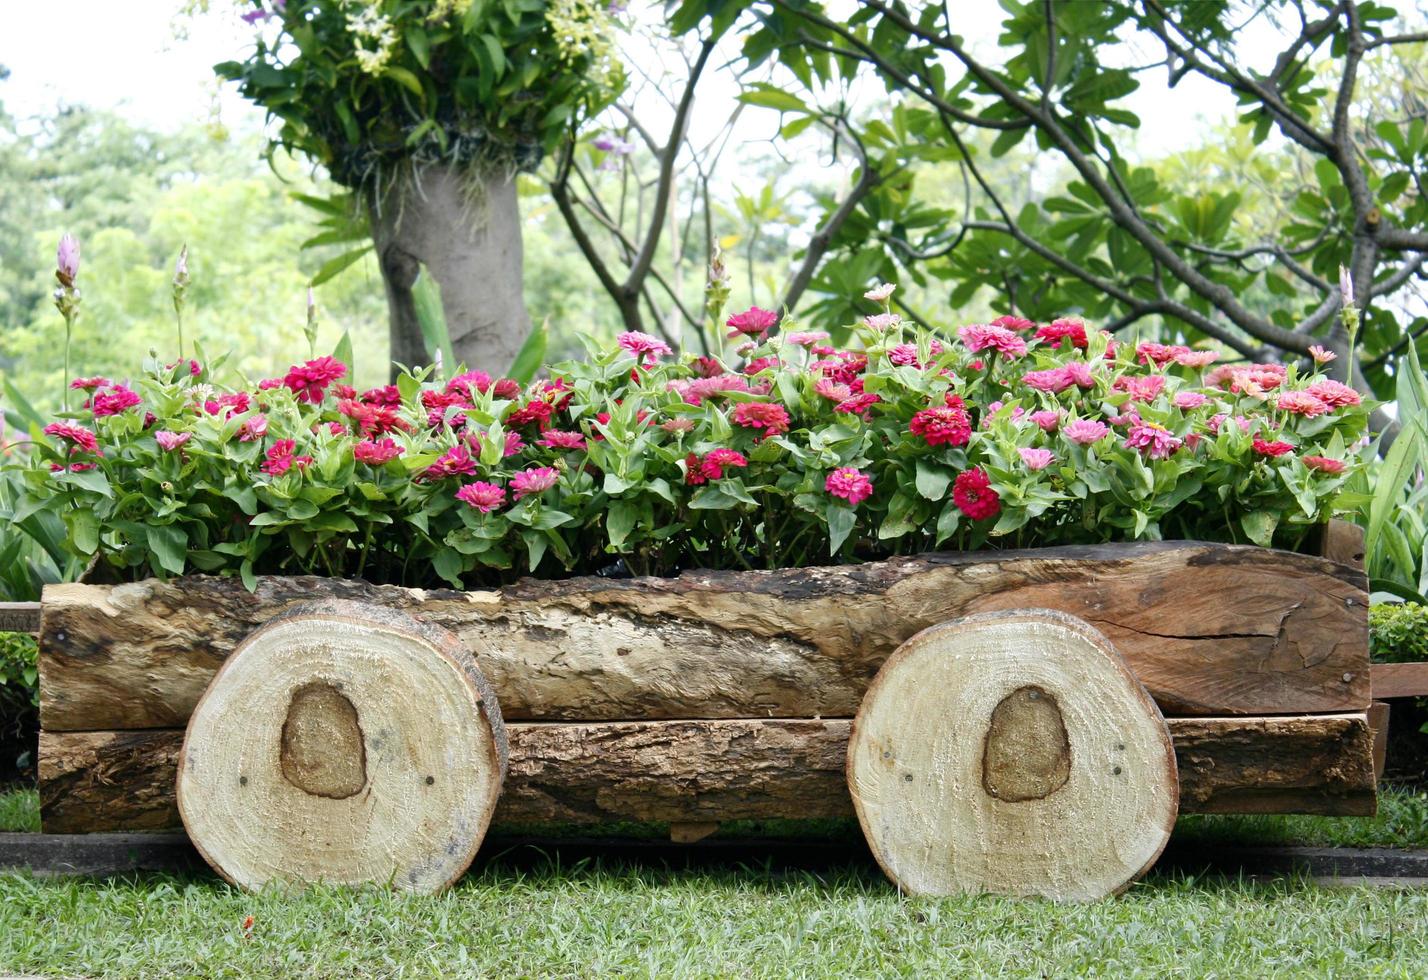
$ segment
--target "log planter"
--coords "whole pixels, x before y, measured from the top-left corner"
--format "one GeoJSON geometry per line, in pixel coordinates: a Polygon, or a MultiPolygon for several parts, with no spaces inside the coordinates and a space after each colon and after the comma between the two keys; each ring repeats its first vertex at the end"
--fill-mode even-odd
{"type": "Polygon", "coordinates": [[[859,817],[876,858],[899,886],[918,894],[988,891],[1081,900],[1120,891],[1156,859],[1178,812],[1373,813],[1375,808],[1367,632],[1367,580],[1349,545],[1326,533],[1325,557],[1230,545],[1178,542],[930,555],[857,565],[759,572],[695,572],[668,579],[525,581],[496,592],[425,591],[322,578],[264,578],[251,593],[235,580],[204,577],[47,587],[42,600],[40,794],[46,832],[187,829],[217,870],[246,887],[280,878],[378,881],[431,891],[456,878],[488,824],[665,821],[685,841],[732,819],[859,817]]]}

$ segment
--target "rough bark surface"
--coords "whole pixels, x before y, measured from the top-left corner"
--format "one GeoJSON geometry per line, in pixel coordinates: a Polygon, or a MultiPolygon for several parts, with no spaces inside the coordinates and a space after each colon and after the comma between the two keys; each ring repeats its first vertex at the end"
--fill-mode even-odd
{"type": "Polygon", "coordinates": [[[319,578],[264,578],[251,594],[237,580],[194,577],[111,586],[68,584],[45,589],[40,658],[43,727],[53,732],[182,726],[215,671],[243,637],[294,604],[325,595],[403,609],[457,634],[472,652],[497,693],[505,719],[582,721],[679,718],[848,717],[855,713],[872,678],[897,646],[924,628],[974,612],[1043,607],[1078,616],[1112,641],[1166,715],[1283,714],[1362,710],[1369,704],[1366,580],[1362,571],[1317,557],[1239,546],[1177,542],[921,556],[859,565],[760,572],[695,572],[669,579],[527,581],[497,592],[422,591],[319,578]]]}
{"type": "MultiPolygon", "coordinates": [[[[591,822],[637,820],[684,823],[736,819],[850,817],[854,814],[845,775],[850,720],[668,721],[584,724],[509,723],[510,767],[493,823],[591,822]]],[[[1347,815],[1372,814],[1375,806],[1370,730],[1363,713],[1303,717],[1168,719],[1177,752],[1182,812],[1296,812],[1347,815]]],[[[44,830],[55,833],[159,829],[179,826],[173,786],[183,730],[41,733],[40,790],[44,830]]]]}
{"type": "Polygon", "coordinates": [[[1044,897],[1060,901],[1093,901],[1119,892],[1143,874],[1167,844],[1177,813],[1176,759],[1164,718],[1119,655],[1100,634],[1073,617],[1043,609],[975,615],[929,628],[903,644],[880,670],[854,722],[848,754],[848,782],[854,807],[875,859],[902,891],[915,895],[994,894],[1044,897]]]}
{"type": "Polygon", "coordinates": [[[411,288],[423,263],[440,286],[446,320],[456,358],[496,375],[510,367],[531,326],[523,298],[523,260],[521,227],[516,182],[503,175],[463,175],[442,165],[431,165],[400,177],[371,213],[373,235],[389,306],[392,362],[411,366],[431,361],[419,326],[411,288]]]}
{"type": "Polygon", "coordinates": [[[468,653],[452,634],[393,610],[325,599],[300,605],[249,636],[216,675],[191,717],[176,768],[176,802],[185,827],[200,853],[226,880],[253,890],[275,881],[385,884],[425,894],[444,889],[465,872],[482,841],[502,785],[508,754],[504,727],[488,688],[468,653]]]}

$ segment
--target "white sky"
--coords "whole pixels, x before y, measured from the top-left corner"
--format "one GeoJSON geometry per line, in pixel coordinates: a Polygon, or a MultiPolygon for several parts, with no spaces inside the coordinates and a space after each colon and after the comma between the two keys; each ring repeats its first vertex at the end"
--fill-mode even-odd
{"type": "MultiPolygon", "coordinates": [[[[183,22],[189,33],[184,41],[174,37],[180,0],[0,0],[0,62],[11,70],[11,77],[0,85],[0,99],[14,116],[44,115],[63,102],[116,109],[136,122],[163,130],[207,119],[219,88],[211,70],[214,63],[243,57],[254,31],[238,20],[238,10],[225,0],[213,0],[213,13],[183,22]]],[[[1142,75],[1143,88],[1125,102],[1143,118],[1137,146],[1142,155],[1154,156],[1194,142],[1201,127],[1231,114],[1234,101],[1216,86],[1189,78],[1168,98],[1163,70],[1142,75]]],[[[1002,12],[996,0],[964,0],[961,29],[978,52],[992,54],[1002,12]]],[[[225,84],[220,97],[222,121],[239,130],[262,125],[263,114],[225,84]]],[[[1260,23],[1251,29],[1271,45],[1276,32],[1260,23]]]]}

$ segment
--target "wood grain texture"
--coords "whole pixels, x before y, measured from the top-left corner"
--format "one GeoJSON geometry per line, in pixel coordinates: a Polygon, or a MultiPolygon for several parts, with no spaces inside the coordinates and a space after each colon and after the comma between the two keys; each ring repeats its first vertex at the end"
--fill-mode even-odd
{"type": "Polygon", "coordinates": [[[44,595],[40,661],[42,726],[51,731],[182,727],[211,677],[244,636],[294,604],[317,597],[347,599],[405,610],[457,634],[477,658],[509,720],[596,720],[853,716],[875,672],[900,643],[928,626],[974,612],[1046,607],[1080,617],[1111,639],[1166,715],[1280,714],[1364,710],[1369,699],[1366,580],[1362,571],[1318,557],[1239,546],[1171,542],[999,552],[937,554],[858,565],[759,572],[693,572],[669,579],[526,581],[498,592],[421,591],[318,578],[266,578],[249,594],[237,580],[194,577],[111,586],[73,584],[47,587],[44,595]]]}
{"type": "Polygon", "coordinates": [[[464,646],[450,633],[394,610],[338,600],[301,603],[247,637],[213,679],[190,719],[176,770],[176,799],[185,829],[204,858],[226,880],[253,891],[273,882],[380,884],[420,893],[440,892],[464,874],[483,839],[502,786],[509,754],[504,725],[489,688],[464,646]]]}
{"type": "Polygon", "coordinates": [[[1043,897],[1058,901],[1096,901],[1124,890],[1153,864],[1167,843],[1177,815],[1176,759],[1165,720],[1123,660],[1099,633],[1075,618],[1046,609],[979,614],[929,628],[904,643],[880,670],[853,724],[848,755],[848,780],[855,811],[876,860],[901,891],[916,895],[994,894],[1043,897]]]}
{"type": "Polygon", "coordinates": [[[1371,685],[1373,698],[1377,700],[1395,698],[1428,696],[1428,662],[1405,662],[1403,663],[1374,663],[1371,668],[1371,685]]]}
{"type": "MultiPolygon", "coordinates": [[[[589,823],[625,820],[689,822],[742,819],[852,817],[853,811],[844,773],[850,725],[849,719],[668,721],[585,724],[507,723],[511,763],[493,823],[589,823]]],[[[1347,815],[1372,814],[1375,806],[1370,730],[1363,712],[1305,717],[1168,719],[1177,754],[1183,812],[1296,812],[1347,815]]],[[[40,795],[45,831],[56,833],[173,828],[179,825],[173,785],[183,730],[40,733],[40,795]]]]}

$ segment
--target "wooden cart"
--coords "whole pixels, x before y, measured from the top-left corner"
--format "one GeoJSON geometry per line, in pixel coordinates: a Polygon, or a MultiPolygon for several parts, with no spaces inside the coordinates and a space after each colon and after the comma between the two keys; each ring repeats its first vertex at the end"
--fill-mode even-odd
{"type": "Polygon", "coordinates": [[[414,889],[440,889],[462,873],[492,820],[502,824],[667,821],[676,840],[693,840],[731,819],[859,817],[876,858],[899,885],[914,893],[981,891],[1087,899],[1121,890],[1157,858],[1178,812],[1372,814],[1376,807],[1365,579],[1357,539],[1331,533],[1320,556],[1220,544],[1173,542],[923,556],[858,565],[760,572],[692,572],[670,579],[527,581],[495,592],[424,591],[321,578],[263,578],[252,593],[235,580],[203,577],[47,587],[42,600],[40,792],[45,831],[82,832],[186,827],[219,872],[246,887],[283,877],[388,881],[414,889]]]}

